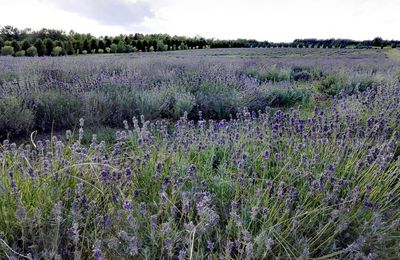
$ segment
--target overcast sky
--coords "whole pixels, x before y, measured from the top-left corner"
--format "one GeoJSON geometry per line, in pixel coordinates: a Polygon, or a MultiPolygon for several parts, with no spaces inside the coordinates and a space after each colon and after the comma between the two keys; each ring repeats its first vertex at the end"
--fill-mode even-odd
{"type": "Polygon", "coordinates": [[[198,35],[209,38],[230,39],[244,38],[274,41],[291,41],[296,38],[348,38],[357,40],[368,39],[380,36],[386,39],[400,39],[400,0],[222,0],[0,0],[0,26],[11,25],[23,28],[39,29],[43,28],[60,29],[67,31],[72,30],[83,33],[90,33],[96,36],[126,34],[138,32],[143,33],[165,33],[176,35],[194,36],[198,35]]]}

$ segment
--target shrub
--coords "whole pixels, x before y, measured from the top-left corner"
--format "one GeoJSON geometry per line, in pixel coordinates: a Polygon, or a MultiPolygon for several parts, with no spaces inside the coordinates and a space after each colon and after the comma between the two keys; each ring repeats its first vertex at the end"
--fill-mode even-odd
{"type": "Polygon", "coordinates": [[[166,105],[165,101],[162,96],[157,90],[141,90],[143,91],[138,91],[135,98],[138,111],[138,115],[144,115],[146,119],[150,119],[148,120],[159,118],[161,112],[165,106],[166,105]]]}
{"type": "Polygon", "coordinates": [[[26,51],[26,56],[28,56],[33,57],[38,55],[37,48],[33,46],[29,47],[26,51]]]}
{"type": "Polygon", "coordinates": [[[98,49],[98,53],[102,54],[103,52],[104,54],[104,50],[102,49],[98,49]]]}
{"type": "Polygon", "coordinates": [[[380,83],[377,79],[372,76],[368,75],[369,76],[364,76],[353,79],[348,88],[346,91],[349,94],[353,94],[363,92],[378,85],[380,83]]]}
{"type": "Polygon", "coordinates": [[[176,92],[174,98],[175,102],[174,102],[172,111],[173,113],[173,118],[177,119],[181,117],[186,112],[191,114],[192,110],[196,104],[196,99],[191,93],[187,92],[176,92]]]}
{"type": "Polygon", "coordinates": [[[239,75],[246,75],[244,76],[255,78],[261,82],[265,82],[269,81],[274,82],[285,81],[289,81],[291,78],[291,71],[287,69],[285,69],[277,70],[274,65],[271,70],[266,72],[261,72],[259,71],[255,68],[249,68],[244,70],[239,73],[239,75]]]}
{"type": "Polygon", "coordinates": [[[53,48],[52,51],[51,55],[54,56],[59,56],[62,52],[63,51],[62,47],[58,46],[57,46],[53,48]]]}
{"type": "Polygon", "coordinates": [[[79,118],[82,116],[81,105],[77,97],[68,93],[64,91],[58,90],[49,90],[37,95],[32,97],[33,101],[35,105],[35,116],[36,126],[44,131],[47,131],[53,129],[67,129],[73,127],[79,118]]]}
{"type": "MultiPolygon", "coordinates": [[[[87,119],[90,124],[99,125],[120,126],[124,120],[129,120],[134,116],[139,116],[141,113],[146,115],[146,118],[154,117],[154,113],[158,116],[161,109],[161,105],[157,103],[155,106],[147,105],[152,102],[153,96],[149,97],[150,101],[145,98],[147,91],[141,91],[141,93],[135,89],[128,86],[108,85],[110,86],[105,86],[101,89],[92,91],[86,94],[84,103],[85,105],[85,119],[87,119]]],[[[149,91],[146,95],[150,95],[149,91]]]]}
{"type": "Polygon", "coordinates": [[[95,48],[94,50],[93,48],[91,51],[92,54],[95,54],[96,52],[95,48]]]}
{"type": "Polygon", "coordinates": [[[334,74],[330,74],[328,75],[318,83],[317,88],[321,93],[333,96],[338,94],[343,87],[343,79],[341,79],[338,75],[334,74]]]}
{"type": "Polygon", "coordinates": [[[113,53],[117,53],[118,47],[117,45],[113,43],[114,44],[111,44],[110,48],[110,52],[113,53]]]}
{"type": "Polygon", "coordinates": [[[179,86],[175,87],[170,87],[163,90],[159,91],[160,99],[164,101],[162,105],[161,117],[171,118],[178,119],[186,112],[193,115],[192,111],[196,104],[196,99],[194,95],[186,90],[184,87],[179,86]]]}
{"type": "Polygon", "coordinates": [[[214,83],[203,83],[199,88],[194,94],[196,98],[197,105],[196,108],[203,112],[204,117],[208,118],[212,118],[219,119],[228,118],[230,114],[235,114],[239,103],[238,100],[238,95],[237,90],[231,89],[227,86],[214,83]]]}
{"type": "Polygon", "coordinates": [[[5,46],[1,48],[1,55],[6,56],[12,55],[14,54],[14,50],[12,46],[5,46]]]}
{"type": "Polygon", "coordinates": [[[308,81],[312,80],[312,76],[309,72],[305,71],[302,71],[294,73],[293,78],[294,81],[308,81]]]}
{"type": "Polygon", "coordinates": [[[16,97],[10,98],[0,99],[0,139],[8,138],[9,135],[13,137],[17,137],[21,135],[25,134],[32,130],[34,123],[34,116],[32,112],[27,108],[23,105],[22,99],[16,97]]]}
{"type": "Polygon", "coordinates": [[[23,50],[19,50],[21,51],[17,51],[15,54],[16,57],[21,57],[25,56],[25,51],[23,50]]]}
{"type": "Polygon", "coordinates": [[[110,53],[111,52],[111,48],[107,47],[108,48],[105,48],[106,53],[110,53]]]}
{"type": "Polygon", "coordinates": [[[86,52],[88,51],[84,50],[83,49],[82,54],[86,55],[88,53],[86,52]]]}
{"type": "Polygon", "coordinates": [[[310,95],[308,91],[304,89],[280,88],[276,88],[272,90],[267,94],[266,98],[268,102],[268,106],[275,107],[289,107],[294,105],[298,103],[307,103],[307,101],[310,95]]]}
{"type": "Polygon", "coordinates": [[[166,51],[168,49],[168,45],[166,45],[162,42],[164,41],[157,41],[157,51],[166,51]]]}

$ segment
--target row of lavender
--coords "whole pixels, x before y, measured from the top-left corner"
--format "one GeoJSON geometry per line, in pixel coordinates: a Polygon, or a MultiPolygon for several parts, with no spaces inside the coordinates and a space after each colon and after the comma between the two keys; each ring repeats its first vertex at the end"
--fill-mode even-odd
{"type": "Polygon", "coordinates": [[[189,118],[197,118],[198,112],[202,110],[204,118],[225,119],[246,107],[252,111],[263,110],[266,106],[275,107],[288,107],[299,104],[307,104],[309,100],[324,99],[342,92],[353,93],[381,84],[391,84],[398,80],[398,64],[386,58],[384,51],[378,50],[294,50],[288,49],[276,50],[240,49],[238,50],[213,50],[110,56],[73,57],[17,59],[10,57],[0,57],[0,138],[29,134],[36,129],[46,133],[52,130],[63,130],[75,127],[78,118],[85,117],[87,126],[103,126],[120,127],[122,121],[144,114],[147,119],[166,118],[176,120],[186,111],[189,118]]]}
{"type": "Polygon", "coordinates": [[[230,120],[204,120],[201,112],[197,121],[188,120],[186,113],[171,130],[166,120],[146,121],[144,117],[123,122],[124,129],[116,133],[116,143],[110,148],[94,136],[91,144],[87,146],[80,144],[86,128],[82,118],[76,139],[69,130],[65,135],[21,146],[5,141],[0,148],[0,231],[0,256],[5,257],[36,259],[84,259],[88,258],[103,259],[161,258],[170,259],[269,259],[275,257],[282,259],[306,259],[314,257],[353,259],[393,259],[399,257],[400,238],[400,168],[398,134],[400,122],[400,86],[388,86],[369,89],[360,94],[335,98],[329,107],[318,107],[305,118],[300,110],[277,111],[271,118],[268,111],[251,112],[245,109],[230,120]]]}

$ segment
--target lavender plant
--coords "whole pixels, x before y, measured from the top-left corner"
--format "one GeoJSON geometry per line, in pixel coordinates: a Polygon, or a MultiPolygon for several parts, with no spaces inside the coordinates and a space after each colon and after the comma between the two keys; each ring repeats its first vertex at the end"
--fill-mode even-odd
{"type": "MultiPolygon", "coordinates": [[[[77,134],[71,129],[62,134],[35,140],[18,145],[6,139],[0,146],[0,254],[2,258],[112,259],[153,258],[178,259],[266,259],[277,258],[288,259],[331,258],[350,259],[394,259],[399,257],[400,235],[400,161],[399,156],[400,86],[391,83],[389,75],[387,82],[356,93],[342,92],[321,105],[309,107],[293,105],[289,108],[264,106],[258,110],[250,109],[244,105],[236,107],[231,116],[217,120],[202,111],[184,113],[178,120],[152,119],[132,114],[115,129],[115,141],[110,143],[99,140],[94,134],[88,144],[83,141],[90,118],[76,119],[77,134]]],[[[236,91],[250,92],[268,86],[268,82],[261,83],[229,71],[239,65],[216,64],[206,79],[222,80],[236,91]]],[[[174,75],[163,74],[163,79],[147,89],[150,93],[166,91],[169,80],[193,83],[175,89],[183,89],[194,96],[204,86],[196,85],[204,68],[200,62],[193,65],[187,64],[179,79],[174,75]]],[[[134,91],[146,91],[144,82],[149,79],[142,77],[143,85],[137,85],[134,91]]],[[[107,75],[109,81],[130,78],[107,75]]],[[[179,71],[179,63],[167,63],[163,66],[174,66],[179,71]]],[[[159,56],[147,56],[157,65],[159,56]]],[[[118,74],[132,73],[122,67],[118,74]]],[[[246,55],[260,54],[248,51],[246,55]]],[[[301,49],[301,53],[311,55],[306,51],[301,49]]],[[[387,68],[379,73],[389,73],[387,68]]],[[[89,91],[99,91],[99,86],[89,91]]]]}

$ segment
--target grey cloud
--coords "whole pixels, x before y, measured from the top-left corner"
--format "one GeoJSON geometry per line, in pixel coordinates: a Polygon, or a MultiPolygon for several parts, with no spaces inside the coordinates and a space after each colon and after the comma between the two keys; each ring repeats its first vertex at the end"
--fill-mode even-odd
{"type": "Polygon", "coordinates": [[[125,27],[140,23],[147,17],[152,18],[154,15],[148,2],[140,1],[141,0],[134,2],[127,0],[56,0],[52,3],[55,3],[56,7],[65,11],[75,13],[81,16],[89,18],[94,20],[101,24],[108,25],[117,25],[125,27]]]}

